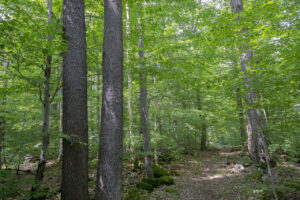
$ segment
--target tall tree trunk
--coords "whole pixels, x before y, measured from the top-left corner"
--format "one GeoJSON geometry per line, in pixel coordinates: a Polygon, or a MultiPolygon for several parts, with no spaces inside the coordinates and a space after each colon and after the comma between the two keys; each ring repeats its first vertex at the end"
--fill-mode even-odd
{"type": "Polygon", "coordinates": [[[239,119],[240,131],[242,144],[244,144],[246,140],[247,136],[246,130],[245,127],[245,123],[243,107],[241,94],[240,93],[240,88],[237,88],[236,91],[236,97],[238,112],[239,119]]]}
{"type": "MultiPolygon", "coordinates": [[[[46,66],[44,72],[44,88],[43,109],[43,120],[42,135],[43,133],[42,140],[42,147],[40,155],[40,159],[38,165],[35,177],[35,183],[32,187],[32,190],[33,194],[37,191],[39,190],[42,179],[43,180],[45,168],[46,168],[46,155],[48,150],[49,142],[49,134],[48,134],[50,118],[50,82],[51,75],[52,55],[48,53],[47,52],[46,59],[46,66]]],[[[48,25],[49,27],[52,21],[52,0],[47,0],[47,7],[48,21],[48,25]]],[[[48,37],[48,42],[50,45],[52,38],[52,36],[49,32],[48,37]]],[[[33,200],[36,197],[32,197],[33,200]]]]}
{"type": "MultiPolygon", "coordinates": [[[[144,154],[145,175],[150,178],[151,177],[153,177],[153,159],[151,153],[151,142],[149,126],[148,110],[147,99],[147,94],[146,79],[145,70],[143,69],[144,65],[143,63],[144,61],[144,52],[143,47],[144,49],[143,38],[143,32],[141,19],[141,11],[139,11],[139,15],[140,15],[138,20],[139,26],[140,31],[139,36],[138,46],[139,50],[139,57],[141,61],[140,66],[140,75],[139,73],[140,79],[140,118],[141,134],[143,134],[144,142],[143,144],[144,154]]],[[[142,9],[142,3],[139,3],[139,8],[142,9]]]]}
{"type": "Polygon", "coordinates": [[[88,131],[87,108],[87,74],[86,51],[86,38],[85,25],[84,4],[84,0],[63,0],[63,15],[64,37],[67,42],[67,50],[63,56],[63,133],[69,136],[63,139],[63,150],[61,196],[62,200],[88,200],[88,131]]]}
{"type": "Polygon", "coordinates": [[[123,38],[122,15],[122,0],[104,0],[104,31],[103,54],[103,88],[102,99],[101,122],[101,129],[99,147],[99,157],[97,174],[96,191],[95,200],[121,200],[121,186],[123,144],[123,38]]]}
{"type": "MultiPolygon", "coordinates": [[[[255,80],[255,75],[250,68],[251,60],[253,56],[252,50],[249,46],[244,44],[244,45],[240,47],[241,51],[242,51],[241,56],[241,68],[245,76],[244,81],[245,88],[247,91],[245,98],[248,109],[247,110],[248,126],[247,124],[248,140],[248,150],[250,157],[254,163],[262,162],[264,158],[267,165],[269,175],[271,179],[273,193],[276,200],[278,199],[275,189],[272,173],[270,167],[270,159],[267,145],[265,140],[265,136],[263,130],[263,120],[261,110],[256,108],[256,105],[258,101],[257,92],[253,85],[253,81],[255,80]]],[[[231,0],[230,4],[233,13],[239,13],[243,11],[243,0],[231,0]]],[[[246,36],[248,33],[247,28],[243,28],[243,32],[246,36]]]]}
{"type": "MultiPolygon", "coordinates": [[[[201,122],[201,135],[200,148],[201,150],[205,150],[207,147],[206,148],[207,138],[207,132],[206,119],[204,114],[200,114],[201,122]]],[[[200,95],[201,95],[199,89],[197,92],[197,108],[199,111],[203,111],[202,106],[201,98],[200,95]]]]}

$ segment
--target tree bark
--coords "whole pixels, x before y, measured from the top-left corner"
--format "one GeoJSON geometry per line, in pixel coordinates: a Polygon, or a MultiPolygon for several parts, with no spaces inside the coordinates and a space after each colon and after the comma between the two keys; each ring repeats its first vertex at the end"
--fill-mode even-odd
{"type": "Polygon", "coordinates": [[[247,136],[246,130],[245,128],[245,124],[244,113],[242,99],[240,92],[240,88],[237,88],[236,91],[236,97],[238,112],[239,122],[240,128],[241,140],[242,144],[244,144],[246,140],[247,136]]]}
{"type": "MultiPolygon", "coordinates": [[[[244,83],[247,93],[245,97],[246,103],[247,108],[248,106],[247,113],[248,123],[247,127],[248,139],[248,149],[249,155],[253,162],[256,163],[260,162],[264,162],[264,158],[267,165],[269,175],[271,179],[273,193],[276,200],[278,199],[275,189],[272,173],[270,167],[270,159],[267,145],[265,139],[263,128],[263,120],[261,110],[256,108],[257,100],[257,92],[253,85],[253,82],[255,78],[255,75],[250,68],[250,65],[253,54],[252,50],[250,46],[244,44],[240,48],[242,52],[240,58],[241,56],[241,68],[244,74],[244,83]]],[[[231,0],[230,5],[231,5],[232,13],[239,13],[243,11],[243,0],[231,0]]],[[[248,32],[247,28],[243,28],[243,32],[246,38],[248,32]]]]}
{"type": "MultiPolygon", "coordinates": [[[[207,138],[207,132],[206,119],[204,114],[200,114],[201,122],[201,131],[200,148],[201,150],[205,150],[207,147],[206,148],[207,138]]],[[[199,111],[203,111],[202,106],[201,98],[200,96],[200,92],[198,89],[197,94],[197,108],[199,111]]]]}
{"type": "Polygon", "coordinates": [[[96,191],[95,200],[121,200],[121,186],[123,144],[123,38],[122,15],[122,0],[104,0],[104,31],[103,54],[103,89],[102,98],[101,121],[101,129],[99,147],[99,157],[97,174],[96,191]]]}
{"type": "MultiPolygon", "coordinates": [[[[139,26],[140,31],[139,36],[138,46],[139,50],[139,57],[141,61],[140,64],[140,72],[139,76],[140,80],[140,126],[141,134],[143,134],[144,142],[143,144],[144,154],[145,175],[150,178],[153,177],[153,159],[151,153],[151,139],[149,127],[148,109],[147,100],[147,96],[146,77],[145,72],[143,68],[144,66],[143,62],[144,58],[144,52],[143,47],[144,49],[143,38],[143,32],[141,18],[141,11],[139,11],[139,15],[140,15],[138,20],[139,26]]],[[[139,7],[141,10],[142,4],[143,3],[139,3],[139,7]]]]}
{"type": "Polygon", "coordinates": [[[64,38],[67,42],[67,50],[63,56],[63,133],[67,135],[63,140],[62,178],[61,189],[62,190],[61,197],[62,200],[88,200],[88,132],[87,109],[87,75],[86,52],[86,38],[85,25],[84,4],[84,0],[63,0],[63,14],[64,38]]]}

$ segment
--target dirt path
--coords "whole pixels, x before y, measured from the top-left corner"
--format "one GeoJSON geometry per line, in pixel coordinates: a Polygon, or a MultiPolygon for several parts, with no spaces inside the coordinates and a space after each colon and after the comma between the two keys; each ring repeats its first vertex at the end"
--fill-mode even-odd
{"type": "MultiPolygon", "coordinates": [[[[271,190],[269,178],[266,174],[257,175],[257,168],[252,165],[243,169],[239,169],[239,165],[243,162],[246,166],[248,162],[252,162],[246,160],[246,155],[242,156],[241,152],[237,151],[233,152],[217,151],[208,151],[204,152],[197,152],[193,155],[186,155],[179,163],[169,166],[180,173],[180,176],[175,177],[175,185],[169,186],[163,186],[154,190],[154,191],[150,196],[149,200],[243,200],[266,199],[273,199],[273,195],[271,190]],[[171,193],[166,192],[171,188],[177,192],[171,193]]],[[[295,167],[282,165],[273,169],[273,174],[276,178],[277,190],[284,200],[290,200],[299,199],[300,193],[296,188],[300,188],[296,184],[300,183],[298,167],[295,167]]]]}
{"type": "Polygon", "coordinates": [[[162,197],[158,199],[171,200],[179,199],[184,200],[230,200],[241,199],[239,184],[240,180],[243,175],[241,171],[234,171],[234,163],[229,159],[238,154],[240,152],[232,152],[228,153],[224,152],[213,151],[211,152],[205,152],[201,153],[196,156],[185,156],[185,162],[180,164],[176,164],[176,168],[180,175],[180,176],[175,178],[176,185],[175,187],[179,192],[179,196],[174,196],[162,197]]]}

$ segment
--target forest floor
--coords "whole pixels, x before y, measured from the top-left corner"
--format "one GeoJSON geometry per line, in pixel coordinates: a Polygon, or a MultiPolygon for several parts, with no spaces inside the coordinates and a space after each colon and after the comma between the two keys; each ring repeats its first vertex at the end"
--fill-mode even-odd
{"type": "MultiPolygon", "coordinates": [[[[222,151],[207,151],[203,152],[199,152],[194,155],[185,156],[183,162],[173,165],[172,168],[177,170],[181,176],[175,177],[175,185],[171,187],[178,191],[178,193],[170,193],[166,192],[166,186],[156,189],[148,198],[152,200],[156,199],[167,200],[241,200],[264,199],[268,200],[273,199],[269,177],[257,171],[256,166],[248,166],[248,162],[244,157],[241,151],[226,152],[222,151]],[[247,165],[243,169],[240,169],[240,165],[247,165]]],[[[290,200],[295,199],[300,199],[300,190],[299,186],[300,176],[300,166],[280,166],[273,170],[274,177],[277,183],[276,188],[278,193],[279,199],[283,199],[290,200]],[[291,184],[291,182],[295,184],[297,188],[290,188],[284,187],[284,185],[291,184]]]]}
{"type": "MultiPolygon", "coordinates": [[[[153,192],[149,193],[143,189],[138,191],[142,196],[142,200],[254,200],[258,199],[265,200],[269,200],[273,199],[270,181],[269,177],[262,170],[258,170],[256,166],[252,165],[249,159],[244,152],[232,150],[225,150],[191,151],[186,155],[179,155],[179,158],[171,162],[159,163],[161,167],[168,171],[175,171],[179,173],[179,176],[173,176],[175,184],[167,186],[165,185],[155,188],[153,192]]],[[[277,166],[272,170],[276,185],[276,190],[280,200],[296,200],[300,199],[300,165],[289,162],[278,162],[277,166]]],[[[53,160],[48,162],[44,180],[44,187],[50,200],[60,200],[61,163],[53,160]]],[[[14,197],[6,199],[26,199],[30,193],[31,183],[33,179],[33,173],[23,173],[11,177],[12,186],[6,184],[8,195],[14,197]]],[[[124,165],[123,178],[123,183],[124,197],[126,197],[129,188],[136,187],[137,182],[141,181],[143,174],[143,169],[135,170],[132,165],[129,163],[124,165]]],[[[89,190],[90,198],[92,200],[94,195],[96,166],[90,166],[89,190]]],[[[22,170],[28,170],[33,172],[36,166],[25,165],[22,170]]],[[[132,200],[140,200],[139,198],[132,200]]]]}

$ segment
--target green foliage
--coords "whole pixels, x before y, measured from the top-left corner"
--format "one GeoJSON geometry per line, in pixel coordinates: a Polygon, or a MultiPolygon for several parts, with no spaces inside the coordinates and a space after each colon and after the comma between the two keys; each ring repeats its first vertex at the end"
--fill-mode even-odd
{"type": "Polygon", "coordinates": [[[296,191],[300,191],[300,180],[290,180],[286,185],[285,183],[285,187],[289,188],[296,191]]]}
{"type": "Polygon", "coordinates": [[[5,198],[8,196],[15,195],[19,192],[22,192],[19,190],[18,183],[19,182],[16,178],[15,175],[14,175],[12,170],[0,170],[0,198],[5,198]]]}
{"type": "Polygon", "coordinates": [[[169,176],[169,173],[162,168],[156,165],[153,165],[153,169],[154,177],[158,177],[157,178],[164,176],[169,176]]]}
{"type": "MultiPolygon", "coordinates": [[[[249,106],[243,97],[247,94],[244,83],[244,75],[241,70],[240,62],[241,44],[252,47],[253,59],[249,64],[255,76],[252,81],[253,88],[257,93],[258,99],[255,106],[266,111],[264,128],[269,145],[270,154],[276,161],[296,163],[300,161],[300,145],[299,66],[299,1],[244,1],[244,11],[239,14],[232,14],[229,5],[229,1],[204,1],[200,4],[193,0],[163,0],[153,3],[145,0],[141,14],[145,57],[142,61],[144,66],[140,67],[141,60],[138,55],[138,40],[140,32],[138,25],[138,6],[135,0],[122,1],[129,6],[129,20],[124,12],[124,116],[125,149],[124,164],[130,164],[133,157],[143,156],[143,136],[139,134],[140,130],[139,86],[139,73],[144,72],[147,83],[149,114],[149,127],[151,134],[151,144],[160,164],[169,164],[182,158],[183,151],[191,152],[200,148],[203,124],[207,127],[207,143],[210,148],[241,145],[241,140],[235,89],[240,87],[244,116],[249,106]],[[242,35],[241,27],[247,27],[248,31],[247,38],[242,35]],[[129,115],[129,99],[132,105],[132,122],[129,115]],[[200,95],[200,104],[196,99],[200,95]]],[[[48,53],[52,55],[51,87],[51,95],[55,93],[55,88],[60,84],[62,68],[62,54],[66,49],[63,38],[62,17],[62,1],[53,1],[53,21],[48,26],[46,5],[44,1],[2,0],[0,7],[1,12],[0,29],[0,102],[1,134],[4,133],[4,140],[0,141],[0,145],[4,147],[1,153],[2,167],[17,168],[22,164],[28,165],[37,162],[41,147],[43,111],[43,106],[39,98],[43,96],[45,57],[48,53]],[[52,42],[47,41],[50,33],[53,37],[52,42]]],[[[100,115],[102,84],[101,69],[104,16],[103,1],[85,0],[86,17],[88,85],[89,168],[95,169],[97,165],[98,142],[100,130],[100,115]]],[[[50,128],[48,133],[50,137],[50,145],[47,159],[54,159],[58,157],[61,138],[70,139],[69,135],[61,134],[61,122],[62,96],[60,90],[51,105],[50,128]]],[[[13,177],[1,171],[1,191],[5,198],[19,192],[26,194],[30,191],[19,190],[13,177]]],[[[158,166],[154,166],[154,173],[159,177],[179,174],[173,171],[167,172],[158,166]]],[[[135,171],[141,171],[143,160],[139,158],[133,161],[135,171]]],[[[255,180],[261,180],[261,174],[256,172],[246,177],[255,180]]],[[[288,175],[294,173],[288,168],[279,168],[279,173],[288,175]]],[[[252,162],[244,156],[241,161],[242,166],[249,166],[252,162]]]]}
{"type": "Polygon", "coordinates": [[[174,180],[173,177],[169,176],[161,176],[163,177],[159,177],[159,181],[161,185],[170,185],[174,184],[174,180]]]}
{"type": "Polygon", "coordinates": [[[170,175],[175,176],[180,176],[180,173],[179,172],[175,170],[171,170],[170,173],[170,175]]]}
{"type": "Polygon", "coordinates": [[[142,182],[152,185],[153,188],[159,187],[161,184],[160,180],[158,179],[160,178],[144,178],[143,177],[142,182]]]}
{"type": "Polygon", "coordinates": [[[138,182],[136,185],[137,188],[140,189],[147,190],[148,192],[152,192],[153,190],[153,186],[147,183],[143,182],[138,182]]]}
{"type": "Polygon", "coordinates": [[[140,194],[138,190],[135,188],[130,188],[128,192],[128,194],[125,198],[125,200],[142,200],[143,198],[140,194]]]}
{"type": "Polygon", "coordinates": [[[167,187],[165,191],[169,193],[176,194],[174,195],[179,195],[178,189],[177,191],[175,188],[167,187]]]}
{"type": "Polygon", "coordinates": [[[259,170],[254,171],[252,174],[248,174],[244,177],[247,179],[252,179],[260,181],[262,181],[262,172],[259,170]]]}

